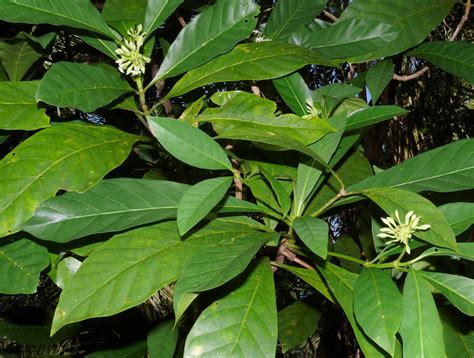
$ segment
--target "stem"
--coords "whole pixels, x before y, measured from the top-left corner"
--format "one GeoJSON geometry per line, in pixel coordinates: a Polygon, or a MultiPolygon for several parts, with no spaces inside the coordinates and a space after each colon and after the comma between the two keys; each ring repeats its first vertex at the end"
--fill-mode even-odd
{"type": "Polygon", "coordinates": [[[143,112],[145,116],[147,116],[151,113],[147,105],[145,95],[146,90],[143,87],[143,80],[142,76],[139,76],[135,78],[134,79],[137,86],[137,93],[139,97],[139,100],[142,111],[143,112]]]}
{"type": "Polygon", "coordinates": [[[328,252],[327,254],[328,256],[340,258],[349,261],[362,265],[366,266],[367,264],[367,262],[347,255],[335,252],[328,252]]]}

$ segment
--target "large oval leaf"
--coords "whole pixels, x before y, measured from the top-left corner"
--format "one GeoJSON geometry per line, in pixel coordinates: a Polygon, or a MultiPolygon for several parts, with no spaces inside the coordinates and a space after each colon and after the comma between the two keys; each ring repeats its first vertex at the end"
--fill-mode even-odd
{"type": "Polygon", "coordinates": [[[367,72],[366,77],[366,81],[368,89],[369,90],[372,103],[372,105],[375,105],[378,99],[392,79],[393,78],[394,66],[392,60],[384,60],[371,67],[367,72]]]}
{"type": "Polygon", "coordinates": [[[148,117],[148,122],[152,132],[164,148],[174,156],[187,164],[204,169],[227,169],[232,170],[232,166],[223,149],[210,137],[202,131],[185,122],[180,121],[167,118],[155,117],[148,117]]]}
{"type": "Polygon", "coordinates": [[[148,354],[150,358],[173,358],[179,336],[179,330],[173,327],[175,323],[171,320],[160,323],[148,333],[147,340],[148,354]]]}
{"type": "Polygon", "coordinates": [[[444,217],[434,204],[425,198],[417,194],[400,189],[390,188],[377,188],[364,191],[364,195],[368,197],[384,210],[388,214],[393,217],[397,209],[402,219],[409,211],[414,211],[415,215],[419,216],[422,220],[422,224],[428,224],[431,226],[428,230],[415,232],[414,235],[425,241],[437,246],[449,248],[457,251],[457,245],[453,231],[444,217]]]}
{"type": "Polygon", "coordinates": [[[327,253],[328,241],[328,232],[329,230],[328,225],[325,221],[320,219],[307,216],[297,217],[293,223],[293,227],[299,237],[312,252],[326,260],[327,253]]]}
{"type": "Polygon", "coordinates": [[[443,205],[438,208],[443,214],[451,227],[455,235],[459,235],[471,227],[474,223],[474,203],[462,202],[455,202],[449,203],[443,205]]]}
{"type": "Polygon", "coordinates": [[[474,280],[470,278],[464,277],[457,275],[448,274],[436,272],[422,272],[423,277],[434,286],[436,290],[443,294],[451,303],[464,313],[470,316],[474,316],[474,280]]]}
{"type": "Polygon", "coordinates": [[[400,334],[403,340],[403,349],[404,357],[445,357],[445,350],[443,336],[443,331],[439,315],[428,285],[416,271],[410,270],[404,285],[403,296],[403,313],[400,330],[400,334]]]}
{"type": "Polygon", "coordinates": [[[40,274],[49,264],[49,260],[48,251],[43,247],[29,240],[23,239],[17,241],[4,243],[0,247],[0,293],[5,294],[30,294],[36,292],[39,281],[40,274]]]}
{"type": "Polygon", "coordinates": [[[77,122],[72,122],[45,129],[34,135],[19,145],[0,162],[0,182],[2,189],[0,200],[0,237],[20,229],[22,224],[30,218],[38,206],[44,201],[54,196],[59,189],[82,192],[88,190],[100,181],[108,172],[122,163],[126,158],[132,146],[139,138],[113,128],[104,126],[85,125],[77,122]]]}
{"type": "Polygon", "coordinates": [[[428,190],[442,192],[449,192],[470,189],[474,187],[474,182],[472,179],[474,176],[474,139],[465,139],[434,149],[407,160],[396,166],[347,188],[348,191],[358,191],[371,188],[382,187],[389,187],[400,188],[416,192],[428,190]]]}
{"type": "Polygon", "coordinates": [[[400,116],[408,113],[408,111],[400,107],[392,105],[382,105],[380,106],[375,106],[362,109],[352,113],[347,119],[347,123],[346,130],[352,130],[361,128],[375,124],[392,118],[395,116],[400,116]]]}
{"type": "Polygon", "coordinates": [[[162,24],[174,11],[184,0],[148,0],[145,14],[144,27],[144,31],[147,36],[151,35],[151,33],[162,25],[162,24]]]}
{"type": "Polygon", "coordinates": [[[392,280],[389,273],[381,270],[364,268],[356,282],[354,289],[354,313],[357,321],[367,335],[392,356],[394,355],[396,338],[395,336],[399,328],[402,316],[402,296],[394,282],[392,280]]]}
{"type": "Polygon", "coordinates": [[[127,36],[127,32],[129,29],[134,27],[138,24],[143,24],[145,13],[145,9],[147,6],[147,0],[133,0],[129,1],[113,0],[107,0],[103,6],[101,14],[109,25],[118,31],[123,36],[127,36]]]}
{"type": "Polygon", "coordinates": [[[426,60],[446,71],[462,78],[474,84],[474,46],[472,43],[459,41],[455,42],[449,41],[433,41],[421,45],[409,52],[409,55],[417,56],[426,60]]]}
{"type": "Polygon", "coordinates": [[[218,55],[227,52],[233,48],[235,44],[244,39],[252,32],[257,22],[256,16],[260,8],[251,0],[222,0],[195,17],[184,27],[167,52],[165,57],[154,80],[175,76],[179,74],[190,70],[208,61],[218,55]]]}
{"type": "Polygon", "coordinates": [[[48,200],[39,207],[32,218],[21,229],[43,240],[58,242],[66,242],[92,234],[120,231],[131,227],[176,217],[178,204],[185,191],[190,187],[186,185],[169,181],[120,178],[104,180],[86,193],[67,193],[48,200]]]}
{"type": "Polygon", "coordinates": [[[50,68],[41,81],[36,94],[36,101],[42,101],[53,106],[64,107],[73,107],[85,112],[91,112],[98,108],[106,105],[120,96],[133,90],[126,81],[122,80],[118,71],[105,69],[100,67],[84,64],[64,62],[60,62],[55,64],[50,68]]]}
{"type": "Polygon", "coordinates": [[[245,270],[248,264],[263,244],[275,237],[276,233],[262,233],[255,230],[253,233],[237,232],[227,237],[211,246],[208,246],[197,252],[189,260],[184,267],[175,287],[173,303],[176,319],[178,321],[187,308],[197,296],[198,293],[218,287],[232,279],[245,270]]]}
{"type": "Polygon", "coordinates": [[[47,127],[49,126],[49,118],[46,114],[44,109],[39,108],[35,99],[35,95],[37,88],[39,82],[35,81],[27,82],[28,81],[20,82],[0,81],[0,128],[8,130],[32,130],[47,127]]]}
{"type": "Polygon", "coordinates": [[[284,40],[290,36],[292,32],[293,32],[300,27],[309,24],[324,9],[326,2],[325,0],[279,0],[271,13],[270,17],[267,22],[263,33],[265,36],[275,40],[284,40]]]}
{"type": "Polygon", "coordinates": [[[186,74],[180,79],[166,96],[168,98],[175,97],[200,87],[211,83],[231,81],[272,79],[286,75],[310,63],[326,63],[329,61],[320,59],[308,50],[297,46],[282,43],[264,42],[250,43],[238,45],[229,53],[222,55],[191,71],[186,74]]]}
{"type": "Polygon", "coordinates": [[[86,0],[76,0],[72,1],[56,0],[3,0],[0,4],[0,19],[8,22],[36,24],[42,23],[61,26],[62,25],[88,30],[112,37],[113,35],[106,23],[100,14],[90,1],[86,0]]]}
{"type": "Polygon", "coordinates": [[[153,226],[149,226],[129,231],[115,236],[94,250],[90,256],[85,260],[74,276],[66,285],[61,294],[52,325],[52,335],[66,324],[94,317],[109,316],[142,303],[158,290],[176,279],[182,266],[190,255],[194,254],[199,247],[205,246],[215,239],[222,239],[222,233],[212,236],[213,232],[207,229],[183,241],[179,237],[176,222],[165,222],[153,226]]]}
{"type": "Polygon", "coordinates": [[[277,318],[275,292],[272,272],[268,261],[265,257],[260,262],[245,279],[244,283],[236,289],[211,305],[200,315],[187,337],[184,353],[185,357],[266,357],[271,358],[275,356],[277,340],[277,318]],[[212,335],[212,339],[208,338],[212,335]]]}
{"type": "Polygon", "coordinates": [[[303,116],[308,113],[307,105],[308,101],[312,101],[311,98],[311,93],[302,76],[297,72],[278,79],[272,80],[275,88],[280,96],[284,101],[296,115],[303,116]]]}
{"type": "Polygon", "coordinates": [[[184,235],[210,212],[224,196],[232,182],[233,178],[231,177],[219,177],[205,180],[198,183],[189,188],[184,194],[179,203],[177,214],[177,222],[180,235],[184,235]]]}

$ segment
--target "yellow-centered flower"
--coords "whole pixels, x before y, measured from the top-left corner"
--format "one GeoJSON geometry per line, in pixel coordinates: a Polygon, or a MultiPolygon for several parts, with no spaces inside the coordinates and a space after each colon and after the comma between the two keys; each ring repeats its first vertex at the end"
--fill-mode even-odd
{"type": "Polygon", "coordinates": [[[381,218],[382,222],[388,227],[381,228],[380,232],[377,236],[381,238],[390,238],[394,239],[387,242],[386,241],[386,245],[393,243],[400,243],[404,245],[407,253],[410,254],[409,240],[411,239],[413,233],[417,231],[422,231],[427,230],[431,227],[428,223],[420,226],[418,224],[421,218],[415,215],[413,211],[409,211],[405,216],[404,222],[401,221],[399,216],[398,209],[395,212],[395,218],[389,217],[381,218]]]}
{"type": "Polygon", "coordinates": [[[144,74],[145,70],[145,65],[150,62],[150,59],[139,52],[144,43],[145,35],[142,31],[142,25],[138,25],[135,29],[129,29],[127,32],[129,39],[123,39],[121,47],[114,51],[121,57],[115,61],[118,65],[119,71],[127,75],[136,76],[144,74]]]}

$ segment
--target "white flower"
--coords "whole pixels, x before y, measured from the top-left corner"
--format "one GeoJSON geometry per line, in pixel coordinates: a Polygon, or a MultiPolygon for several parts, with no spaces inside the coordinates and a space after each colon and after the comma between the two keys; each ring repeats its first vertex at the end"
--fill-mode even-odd
{"type": "Polygon", "coordinates": [[[406,253],[410,254],[409,240],[411,239],[413,233],[417,231],[421,231],[428,230],[431,226],[428,224],[417,226],[421,218],[415,215],[413,211],[409,211],[405,216],[404,222],[401,221],[399,216],[398,209],[395,212],[395,219],[391,217],[381,218],[382,222],[387,225],[387,227],[381,228],[380,233],[376,236],[383,238],[392,238],[393,240],[387,241],[385,245],[398,242],[404,244],[406,249],[406,253]]]}
{"type": "Polygon", "coordinates": [[[145,35],[142,31],[142,25],[138,25],[136,29],[128,29],[129,40],[125,39],[123,40],[120,48],[114,51],[121,57],[115,61],[119,67],[119,71],[128,75],[135,76],[139,76],[145,72],[145,65],[150,62],[150,58],[145,56],[140,53],[140,48],[144,45],[145,35]]]}

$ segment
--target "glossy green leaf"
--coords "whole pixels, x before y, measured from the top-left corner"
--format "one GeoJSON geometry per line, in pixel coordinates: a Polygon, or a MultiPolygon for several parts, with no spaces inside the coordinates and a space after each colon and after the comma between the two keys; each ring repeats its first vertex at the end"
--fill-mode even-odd
{"type": "Polygon", "coordinates": [[[362,109],[351,114],[347,119],[347,123],[346,130],[352,130],[361,128],[369,126],[392,118],[395,116],[401,116],[409,112],[408,111],[400,107],[392,105],[381,105],[379,106],[375,106],[362,109]]]}
{"type": "Polygon", "coordinates": [[[432,63],[442,69],[448,72],[464,79],[474,84],[474,46],[471,42],[455,41],[434,41],[430,42],[424,43],[408,53],[410,55],[422,58],[432,63]]]}
{"type": "Polygon", "coordinates": [[[265,36],[274,40],[284,40],[300,27],[309,24],[324,9],[326,2],[325,0],[279,0],[271,13],[270,17],[267,22],[263,33],[265,36]]]}
{"type": "Polygon", "coordinates": [[[58,242],[66,242],[92,234],[120,231],[132,227],[171,218],[175,218],[179,202],[189,186],[175,182],[156,180],[117,178],[102,181],[90,190],[82,194],[76,193],[66,193],[51,199],[39,206],[34,215],[21,229],[43,240],[58,242]]]}
{"type": "Polygon", "coordinates": [[[289,350],[303,343],[314,334],[321,314],[317,309],[302,301],[297,301],[278,312],[278,338],[281,344],[283,353],[285,353],[289,350]]]}
{"type": "Polygon", "coordinates": [[[321,87],[312,92],[313,98],[315,102],[321,101],[322,97],[332,97],[338,99],[343,99],[353,97],[358,95],[362,90],[362,88],[353,85],[338,83],[333,83],[321,87]]]}
{"type": "Polygon", "coordinates": [[[297,217],[293,222],[293,227],[299,237],[308,248],[315,254],[319,256],[324,259],[326,259],[327,253],[329,235],[328,232],[329,230],[328,225],[325,221],[320,219],[307,216],[303,216],[301,217],[297,217]]]}
{"type": "Polygon", "coordinates": [[[474,139],[465,139],[434,149],[407,160],[400,164],[361,182],[347,188],[348,191],[357,191],[384,186],[404,189],[417,192],[427,190],[441,192],[447,192],[464,190],[474,188],[474,182],[472,178],[474,175],[474,139]]]}
{"type": "Polygon", "coordinates": [[[392,79],[394,70],[394,66],[392,60],[384,60],[371,67],[367,72],[366,79],[367,86],[371,96],[371,100],[373,105],[375,105],[380,96],[383,92],[392,79]]]}
{"type": "Polygon", "coordinates": [[[177,222],[179,231],[181,235],[185,234],[205,217],[222,199],[232,183],[233,177],[218,177],[205,180],[198,183],[189,188],[182,197],[179,203],[177,211],[177,222]]]}
{"type": "Polygon", "coordinates": [[[474,332],[457,320],[452,318],[452,312],[447,310],[442,310],[440,311],[443,328],[443,336],[445,344],[446,352],[447,357],[462,358],[471,358],[474,354],[474,332]]]}
{"type": "Polygon", "coordinates": [[[350,323],[362,351],[366,357],[385,357],[384,351],[379,350],[375,344],[364,333],[358,324],[354,315],[353,304],[354,288],[359,275],[350,272],[342,268],[328,262],[327,262],[322,266],[318,266],[318,270],[322,273],[332,293],[344,311],[350,323]]]}
{"type": "Polygon", "coordinates": [[[61,25],[93,31],[113,38],[113,36],[104,19],[90,1],[86,0],[65,1],[61,0],[5,0],[0,3],[0,19],[8,22],[36,24],[41,23],[62,26],[61,25]]]}
{"type": "Polygon", "coordinates": [[[23,37],[41,46],[41,48],[46,49],[48,48],[56,37],[56,32],[50,32],[40,36],[34,36],[26,32],[21,31],[16,37],[23,37]]]}
{"type": "Polygon", "coordinates": [[[275,265],[282,268],[292,273],[308,284],[315,289],[329,300],[329,301],[334,302],[334,299],[328,288],[328,287],[322,278],[318,271],[314,270],[301,268],[293,266],[279,264],[275,265]]]}
{"type": "Polygon", "coordinates": [[[214,102],[220,104],[220,108],[210,108],[194,119],[200,121],[210,122],[217,133],[225,136],[227,132],[260,133],[274,133],[294,139],[305,144],[311,144],[333,130],[333,127],[326,121],[304,118],[291,114],[275,116],[276,106],[274,102],[264,99],[252,94],[244,92],[224,92],[215,94],[212,98],[214,102]]]}
{"type": "Polygon", "coordinates": [[[216,56],[227,52],[233,48],[238,42],[246,38],[256,26],[257,21],[256,17],[259,11],[259,6],[251,0],[221,0],[198,15],[193,18],[183,29],[171,45],[154,79],[161,79],[175,76],[197,67],[207,62],[216,56]]]}
{"type": "Polygon", "coordinates": [[[54,196],[58,190],[85,192],[96,184],[110,171],[119,165],[126,159],[133,144],[140,138],[107,126],[84,125],[78,122],[71,122],[45,129],[27,139],[6,155],[0,163],[0,181],[2,188],[2,195],[0,199],[0,236],[4,236],[20,229],[23,223],[30,219],[38,206],[44,201],[54,196]]]}
{"type": "Polygon", "coordinates": [[[332,59],[336,59],[340,62],[347,60],[354,61],[357,57],[357,62],[362,62],[378,58],[374,53],[380,48],[385,46],[395,40],[399,35],[400,31],[379,19],[375,20],[363,19],[347,19],[347,21],[339,19],[334,25],[314,32],[306,33],[306,37],[301,40],[301,45],[311,49],[321,56],[332,59]]]}
{"type": "Polygon", "coordinates": [[[237,233],[228,236],[222,240],[206,247],[196,253],[188,260],[183,269],[175,286],[173,304],[176,320],[178,321],[187,308],[196,297],[198,293],[218,287],[232,279],[245,270],[247,266],[257,252],[264,244],[275,236],[275,233],[262,233],[256,231],[252,233],[237,233]]]}
{"type": "Polygon", "coordinates": [[[87,358],[142,358],[146,353],[146,341],[142,340],[142,341],[135,342],[118,348],[114,348],[105,350],[99,350],[85,356],[87,358]]]}
{"type": "MultiPolygon", "coordinates": [[[[395,2],[391,2],[375,0],[353,1],[346,9],[340,17],[338,21],[348,21],[355,19],[369,21],[373,21],[390,25],[391,29],[400,33],[391,43],[387,43],[374,51],[371,58],[375,59],[392,55],[397,54],[417,45],[425,39],[435,27],[439,25],[449,12],[455,0],[438,0],[434,1],[418,0],[398,0],[395,2]]],[[[361,57],[366,59],[366,55],[361,57]]]]}
{"type": "MultiPolygon", "coordinates": [[[[68,282],[61,294],[54,318],[52,328],[52,334],[65,325],[90,318],[109,316],[135,306],[143,302],[159,290],[176,279],[185,261],[201,247],[210,244],[215,238],[212,234],[212,230],[205,229],[203,233],[196,232],[196,237],[192,236],[185,241],[180,240],[175,222],[165,222],[156,225],[140,228],[116,235],[94,250],[90,256],[84,261],[72,280],[68,282]]],[[[223,233],[218,233],[217,239],[221,239],[223,233]]]]}
{"type": "Polygon", "coordinates": [[[36,81],[26,82],[28,81],[20,82],[0,81],[0,128],[8,130],[32,130],[47,127],[49,126],[49,118],[46,114],[45,109],[40,109],[37,104],[35,98],[38,82],[36,81]]]}
{"type": "Polygon", "coordinates": [[[73,277],[83,262],[73,256],[67,256],[57,255],[50,252],[50,266],[48,274],[50,278],[59,288],[63,289],[66,285],[73,277]]]}
{"type": "Polygon", "coordinates": [[[144,27],[144,31],[147,36],[151,35],[153,31],[160,27],[163,23],[176,9],[184,0],[148,0],[145,14],[144,27]]]}
{"type": "Polygon", "coordinates": [[[402,296],[388,272],[377,269],[364,268],[356,281],[354,289],[354,313],[357,321],[366,334],[382,348],[392,356],[395,350],[396,334],[399,328],[402,316],[402,296]]]}
{"type": "Polygon", "coordinates": [[[264,357],[273,358],[276,352],[277,336],[278,327],[273,276],[268,259],[264,258],[260,262],[245,279],[243,283],[233,291],[215,302],[203,311],[189,333],[185,343],[184,357],[193,357],[197,356],[204,357],[264,357]],[[212,335],[212,339],[208,338],[212,335]]]}
{"type": "Polygon", "coordinates": [[[308,100],[311,100],[311,95],[310,91],[301,75],[297,72],[294,73],[272,81],[279,95],[295,114],[299,116],[303,116],[307,114],[307,104],[308,100]]]}
{"type": "Polygon", "coordinates": [[[278,201],[278,205],[281,207],[283,215],[286,215],[290,209],[291,205],[291,201],[290,197],[282,183],[281,183],[276,179],[269,173],[262,168],[260,169],[265,178],[271,186],[272,190],[276,197],[278,201]]]}
{"type": "Polygon", "coordinates": [[[270,210],[283,214],[283,213],[278,202],[278,200],[269,183],[263,177],[259,176],[255,176],[245,181],[246,185],[250,190],[257,203],[262,206],[266,207],[270,210]]]}
{"type": "Polygon", "coordinates": [[[98,50],[115,60],[119,57],[114,51],[119,48],[116,42],[105,37],[101,35],[96,34],[92,32],[85,32],[77,35],[78,37],[87,44],[92,47],[98,50]]]}
{"type": "MultiPolygon", "coordinates": [[[[295,190],[294,199],[295,215],[301,215],[304,211],[306,204],[312,193],[321,183],[322,168],[315,159],[310,161],[300,162],[298,165],[298,169],[295,190]]],[[[319,154],[324,161],[329,162],[337,148],[345,129],[346,121],[346,115],[338,115],[328,120],[329,123],[336,128],[336,131],[328,134],[320,140],[310,146],[310,149],[319,154]]]]}
{"type": "Polygon", "coordinates": [[[22,239],[14,242],[5,242],[0,245],[0,293],[5,294],[30,294],[36,292],[39,281],[40,274],[49,264],[49,259],[47,249],[27,239],[22,239]]]}
{"type": "Polygon", "coordinates": [[[456,202],[452,203],[448,203],[443,205],[438,208],[443,214],[451,227],[455,235],[459,235],[471,227],[474,223],[474,203],[464,202],[456,202]]]}
{"type": "Polygon", "coordinates": [[[45,55],[44,50],[39,45],[34,43],[21,34],[12,39],[4,40],[0,41],[0,59],[4,69],[8,75],[10,81],[19,81],[23,79],[30,68],[41,58],[45,55]]]}
{"type": "Polygon", "coordinates": [[[91,112],[98,108],[106,105],[120,96],[126,93],[133,91],[126,81],[122,80],[118,71],[110,70],[96,66],[84,64],[64,62],[60,62],[55,64],[50,68],[41,81],[36,94],[36,101],[42,101],[53,106],[64,107],[73,107],[85,112],[91,112]]]}
{"type": "Polygon", "coordinates": [[[46,324],[45,325],[31,324],[22,324],[10,321],[4,318],[0,322],[0,336],[9,338],[8,339],[24,345],[33,346],[43,346],[56,343],[61,344],[65,339],[79,334],[79,327],[75,326],[69,327],[69,329],[65,329],[57,334],[53,337],[50,337],[50,325],[46,324]]]}
{"type": "Polygon", "coordinates": [[[411,269],[404,284],[403,297],[403,313],[400,330],[400,334],[403,340],[403,351],[404,357],[445,357],[445,351],[442,327],[439,315],[437,311],[435,303],[428,286],[420,274],[411,269]]]}
{"type": "Polygon", "coordinates": [[[269,211],[268,209],[262,206],[249,202],[250,201],[235,199],[237,198],[230,196],[226,196],[216,207],[216,213],[227,213],[250,212],[260,212],[264,213],[269,211]]]}
{"type": "Polygon", "coordinates": [[[224,169],[232,170],[232,166],[224,150],[210,137],[204,132],[185,122],[161,117],[148,117],[148,121],[151,131],[165,149],[175,157],[185,163],[199,168],[215,170],[224,169]]]}
{"type": "Polygon", "coordinates": [[[427,250],[420,254],[418,258],[421,259],[432,256],[446,256],[465,259],[470,261],[474,261],[474,243],[468,243],[457,243],[458,251],[455,251],[448,249],[433,247],[427,250]]]}
{"type": "Polygon", "coordinates": [[[179,336],[179,330],[174,328],[174,322],[170,320],[161,323],[151,330],[148,334],[147,338],[148,354],[150,358],[173,358],[179,336]]]}
{"type": "Polygon", "coordinates": [[[139,24],[143,24],[145,13],[145,9],[147,6],[147,0],[130,0],[126,1],[116,0],[107,0],[104,5],[101,13],[107,23],[119,32],[122,36],[126,36],[128,30],[135,27],[139,24]]]}
{"type": "MultiPolygon", "coordinates": [[[[334,252],[357,259],[360,259],[361,253],[361,249],[352,236],[347,235],[343,235],[338,237],[334,245],[333,250],[334,252]]],[[[342,268],[354,273],[360,273],[362,269],[361,264],[342,258],[338,258],[339,261],[342,268]]]]}
{"type": "Polygon", "coordinates": [[[322,60],[308,50],[300,47],[289,44],[268,42],[260,42],[258,43],[249,43],[238,45],[229,53],[222,55],[187,73],[178,81],[166,96],[168,98],[175,97],[188,92],[196,88],[212,83],[232,81],[251,80],[257,81],[267,79],[272,79],[284,76],[295,71],[308,64],[315,63],[327,63],[327,60],[322,60]]]}
{"type": "Polygon", "coordinates": [[[454,234],[448,223],[440,211],[427,199],[417,194],[400,189],[392,188],[376,188],[364,191],[364,195],[368,197],[383,209],[388,214],[393,217],[396,209],[399,213],[401,219],[410,211],[414,211],[415,215],[421,217],[421,224],[430,224],[431,226],[427,231],[416,231],[413,235],[436,246],[449,248],[457,251],[457,246],[454,234]]]}
{"type": "Polygon", "coordinates": [[[445,296],[451,303],[468,316],[474,316],[474,279],[461,276],[436,272],[424,272],[420,273],[427,281],[433,285],[435,289],[445,296]]]}

